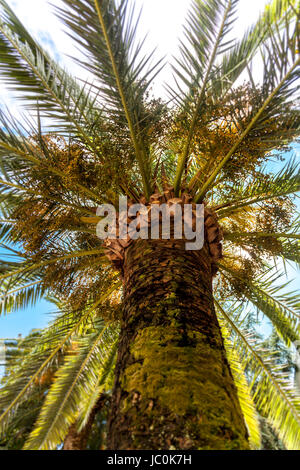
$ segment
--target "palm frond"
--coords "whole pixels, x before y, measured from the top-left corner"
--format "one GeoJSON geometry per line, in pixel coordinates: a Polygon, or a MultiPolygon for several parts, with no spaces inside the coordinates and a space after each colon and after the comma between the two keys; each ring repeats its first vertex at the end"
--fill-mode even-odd
{"type": "Polygon", "coordinates": [[[252,247],[265,247],[264,242],[267,241],[267,246],[271,246],[269,249],[274,257],[281,257],[285,263],[285,261],[293,261],[299,269],[300,265],[300,234],[292,233],[255,232],[228,233],[230,232],[224,234],[224,239],[244,248],[249,246],[252,247]]]}
{"type": "Polygon", "coordinates": [[[158,64],[147,70],[152,54],[148,56],[141,56],[142,43],[135,45],[135,37],[137,26],[134,9],[129,9],[129,1],[121,0],[118,5],[114,0],[90,0],[80,1],[63,0],[66,8],[58,8],[58,15],[69,28],[69,33],[83,49],[89,59],[79,62],[99,79],[99,92],[107,104],[107,110],[119,124],[128,126],[129,135],[131,139],[142,178],[143,185],[146,197],[150,196],[150,165],[149,150],[147,142],[147,113],[144,102],[145,98],[145,93],[157,70],[158,64]]]}
{"type": "Polygon", "coordinates": [[[250,64],[262,44],[269,40],[274,31],[281,30],[286,22],[291,22],[294,16],[294,12],[297,5],[297,0],[273,0],[265,6],[256,23],[247,30],[241,40],[237,41],[222,57],[220,65],[215,69],[214,78],[211,84],[212,88],[212,96],[215,98],[224,96],[250,64]]]}
{"type": "Polygon", "coordinates": [[[296,233],[272,232],[255,232],[248,231],[250,232],[225,232],[224,234],[224,238],[225,240],[229,240],[234,242],[237,241],[241,241],[253,238],[257,239],[262,238],[268,237],[275,238],[281,238],[289,240],[300,239],[300,234],[296,233]]]}
{"type": "Polygon", "coordinates": [[[112,284],[114,285],[98,298],[98,300],[88,307],[84,313],[78,316],[71,314],[63,315],[54,322],[53,326],[45,331],[45,337],[39,342],[30,355],[26,356],[25,362],[19,369],[17,375],[12,376],[11,381],[1,390],[0,397],[0,407],[1,411],[0,420],[0,431],[3,432],[11,419],[12,419],[15,411],[18,407],[26,398],[42,372],[51,366],[57,359],[60,353],[65,350],[71,339],[75,334],[79,334],[82,328],[91,318],[96,309],[108,299],[111,295],[119,286],[118,284],[112,284]]]}
{"type": "Polygon", "coordinates": [[[270,173],[252,180],[240,182],[240,181],[233,185],[233,191],[236,196],[234,200],[226,202],[215,207],[219,218],[227,217],[236,210],[246,206],[259,203],[274,198],[294,194],[300,190],[300,174],[299,165],[293,157],[292,157],[277,174],[270,174],[270,173]]]}
{"type": "Polygon", "coordinates": [[[258,410],[262,415],[266,417],[290,451],[299,449],[300,443],[300,396],[291,384],[291,380],[283,370],[281,366],[276,365],[272,359],[272,352],[261,346],[256,342],[251,335],[237,324],[218,302],[217,307],[219,314],[223,319],[230,333],[234,336],[235,352],[239,358],[243,370],[249,373],[251,381],[250,388],[258,410]]]}
{"type": "Polygon", "coordinates": [[[45,294],[46,290],[42,284],[40,280],[33,281],[27,284],[23,282],[17,282],[17,288],[14,284],[14,286],[10,283],[5,284],[1,286],[0,295],[0,315],[4,313],[6,314],[17,310],[26,308],[26,307],[35,305],[45,294]]]}
{"type": "Polygon", "coordinates": [[[273,63],[273,57],[278,53],[277,48],[282,48],[281,32],[278,32],[276,36],[272,34],[272,42],[263,48],[264,59],[264,75],[265,75],[263,87],[262,99],[254,106],[250,115],[250,120],[240,132],[239,137],[227,153],[216,166],[211,174],[207,179],[198,193],[195,198],[196,203],[202,201],[206,193],[214,184],[221,171],[233,156],[245,139],[252,135],[256,130],[261,129],[270,118],[278,116],[285,108],[287,104],[291,102],[292,97],[295,96],[298,89],[297,80],[299,79],[300,67],[300,57],[295,54],[295,41],[298,35],[297,24],[292,31],[287,23],[285,31],[284,51],[281,51],[281,57],[284,54],[287,60],[273,63]]]}
{"type": "MultiPolygon", "coordinates": [[[[56,378],[48,393],[37,422],[25,445],[25,449],[30,450],[53,450],[63,441],[70,427],[76,420],[80,407],[80,403],[88,398],[94,391],[96,387],[100,376],[103,378],[107,376],[111,365],[111,354],[116,355],[116,345],[118,337],[118,331],[113,327],[105,326],[103,322],[97,321],[95,325],[95,331],[83,338],[75,340],[76,350],[66,357],[65,361],[56,374],[56,378]]],[[[105,386],[105,378],[102,383],[103,389],[105,386]]]]}
{"type": "MultiPolygon", "coordinates": [[[[288,238],[282,242],[281,247],[279,254],[283,259],[284,260],[288,260],[294,262],[298,268],[299,270],[300,268],[300,240],[292,240],[288,238]]],[[[300,238],[300,235],[299,237],[296,238],[300,238]]]]}
{"type": "MultiPolygon", "coordinates": [[[[8,268],[6,273],[0,275],[0,281],[17,275],[19,276],[29,272],[33,273],[35,272],[39,272],[40,269],[44,267],[61,261],[73,259],[87,256],[98,255],[103,255],[103,249],[99,248],[92,250],[84,250],[76,252],[70,252],[56,258],[47,259],[43,260],[33,263],[26,261],[19,263],[15,263],[8,268]]],[[[4,261],[4,262],[0,260],[0,266],[6,266],[8,262],[4,261]]],[[[3,267],[1,271],[4,271],[3,267]]]]}
{"type": "MultiPolygon", "coordinates": [[[[9,112],[5,113],[1,108],[0,113],[0,167],[4,175],[6,175],[8,180],[12,179],[7,176],[11,173],[16,178],[22,176],[22,172],[26,173],[30,167],[36,166],[41,170],[46,171],[51,175],[55,176],[63,180],[65,175],[49,157],[47,149],[43,143],[40,129],[38,129],[31,122],[27,128],[23,123],[17,121],[9,112]],[[39,136],[39,144],[27,136],[39,136]]],[[[74,192],[79,190],[91,200],[98,201],[100,197],[90,189],[84,186],[79,182],[74,182],[74,192]]],[[[17,181],[10,181],[13,185],[17,181]]]]}
{"type": "Polygon", "coordinates": [[[95,387],[82,403],[77,417],[77,421],[78,431],[80,432],[84,429],[88,422],[91,415],[97,404],[103,393],[104,388],[109,391],[113,389],[114,380],[114,376],[116,356],[118,343],[116,342],[111,349],[111,353],[106,362],[99,375],[95,387]]]}
{"type": "Polygon", "coordinates": [[[5,0],[1,0],[2,18],[0,22],[0,69],[3,75],[14,90],[21,93],[22,99],[26,101],[27,105],[36,110],[43,111],[45,115],[51,118],[53,127],[64,132],[72,132],[78,135],[85,144],[93,147],[93,141],[90,134],[94,125],[102,120],[101,112],[96,103],[97,96],[93,96],[86,85],[81,86],[77,81],[54,61],[31,36],[16,16],[5,0]]]}
{"type": "Polygon", "coordinates": [[[227,266],[223,264],[220,267],[223,273],[227,271],[230,275],[231,281],[238,280],[243,291],[243,295],[260,311],[270,319],[279,334],[290,347],[290,344],[300,340],[300,308],[299,297],[296,292],[285,293],[286,284],[276,284],[281,275],[271,273],[263,274],[254,281],[249,280],[239,276],[239,274],[227,266]]]}
{"type": "Polygon", "coordinates": [[[175,74],[188,86],[188,94],[183,94],[184,100],[184,107],[190,119],[188,134],[182,154],[178,161],[174,185],[176,194],[178,194],[182,176],[187,159],[189,155],[191,143],[196,123],[199,118],[199,112],[205,100],[207,91],[207,87],[212,77],[215,62],[219,54],[224,53],[224,48],[229,46],[225,43],[225,39],[232,25],[236,12],[238,0],[225,0],[221,2],[216,0],[208,0],[204,2],[199,0],[194,0],[192,6],[185,31],[188,43],[181,42],[181,59],[176,59],[179,68],[174,67],[175,74]]]}
{"type": "Polygon", "coordinates": [[[260,429],[258,415],[246,376],[240,358],[235,350],[235,344],[225,323],[221,316],[219,319],[227,357],[237,390],[238,396],[242,411],[247,427],[249,434],[249,441],[252,449],[259,449],[261,445],[260,429]]]}

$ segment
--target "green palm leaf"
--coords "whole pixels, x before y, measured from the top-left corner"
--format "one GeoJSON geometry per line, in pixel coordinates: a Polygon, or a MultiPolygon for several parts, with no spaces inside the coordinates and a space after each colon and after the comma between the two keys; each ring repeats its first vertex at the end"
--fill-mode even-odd
{"type": "Polygon", "coordinates": [[[272,117],[278,116],[285,109],[286,105],[296,93],[299,87],[297,83],[300,71],[300,59],[299,55],[295,54],[295,41],[298,35],[297,25],[293,30],[287,23],[285,30],[286,39],[283,46],[280,30],[277,35],[273,34],[271,44],[265,45],[263,49],[264,63],[264,79],[262,101],[260,101],[252,111],[250,121],[240,133],[239,137],[232,147],[217,165],[211,174],[207,179],[195,198],[196,203],[202,201],[206,193],[214,184],[216,179],[224,167],[247,137],[251,136],[257,129],[262,127],[265,122],[272,117]],[[278,52],[278,48],[283,49],[280,55],[288,58],[288,62],[284,61],[279,63],[273,64],[273,57],[278,52]]]}
{"type": "Polygon", "coordinates": [[[205,100],[207,91],[207,87],[212,77],[215,62],[218,55],[224,52],[224,41],[229,31],[232,24],[238,2],[237,0],[227,0],[222,2],[214,0],[208,0],[205,2],[198,0],[194,0],[192,6],[189,16],[188,23],[185,31],[188,42],[188,46],[181,42],[181,60],[177,60],[180,69],[173,67],[176,73],[188,86],[188,94],[185,98],[184,108],[190,117],[190,121],[188,135],[184,149],[178,161],[177,170],[174,184],[175,188],[175,193],[178,194],[182,176],[187,159],[189,155],[191,143],[197,121],[199,117],[200,110],[205,100]],[[194,104],[195,98],[196,94],[196,104],[194,104]]]}
{"type": "Polygon", "coordinates": [[[241,277],[231,269],[223,265],[221,267],[223,273],[226,271],[230,273],[231,279],[238,279],[243,287],[243,295],[260,311],[270,319],[280,336],[284,339],[288,346],[292,343],[300,340],[300,305],[298,296],[295,292],[287,293],[282,292],[287,285],[275,285],[280,276],[277,273],[273,274],[264,274],[254,281],[249,280],[241,277]]]}
{"type": "MultiPolygon", "coordinates": [[[[79,352],[68,356],[63,365],[57,372],[57,378],[48,393],[43,407],[34,429],[25,445],[25,449],[30,450],[44,450],[55,449],[64,439],[71,425],[76,419],[82,400],[86,400],[89,395],[93,393],[97,385],[99,376],[107,376],[111,366],[111,356],[116,354],[116,344],[118,337],[118,331],[113,327],[105,326],[103,322],[99,321],[95,325],[95,331],[84,338],[78,340],[78,348],[79,352]]],[[[105,388],[105,380],[103,380],[102,387],[105,388]]]]}
{"type": "Polygon", "coordinates": [[[35,305],[45,294],[46,289],[41,285],[41,280],[33,281],[25,285],[23,278],[22,280],[23,282],[9,283],[1,286],[0,295],[0,314],[13,312],[13,311],[35,305]],[[17,287],[14,285],[17,284],[17,287]]]}
{"type": "Polygon", "coordinates": [[[226,202],[215,207],[219,218],[230,216],[234,211],[247,206],[260,203],[267,200],[296,193],[300,190],[300,175],[299,166],[293,158],[276,174],[268,174],[263,177],[251,181],[239,182],[233,186],[233,191],[236,196],[234,200],[226,202]]]}
{"type": "Polygon", "coordinates": [[[89,134],[93,125],[101,119],[101,113],[97,106],[96,99],[89,91],[86,86],[82,86],[70,75],[57,64],[35,41],[16,16],[5,0],[1,0],[0,4],[4,18],[0,20],[0,68],[4,76],[17,92],[22,92],[22,99],[26,101],[31,108],[41,110],[55,121],[55,126],[66,132],[75,132],[87,144],[92,145],[92,140],[89,134]]]}
{"type": "Polygon", "coordinates": [[[297,5],[297,0],[274,0],[267,4],[260,15],[256,23],[248,29],[241,40],[237,41],[229,51],[222,56],[221,63],[216,69],[214,78],[211,83],[212,91],[212,96],[217,97],[224,96],[243,72],[249,65],[257,52],[260,46],[269,39],[273,32],[283,28],[286,22],[291,22],[297,5]]]}
{"type": "Polygon", "coordinates": [[[76,334],[80,334],[86,327],[87,321],[90,326],[90,320],[98,306],[102,305],[118,287],[117,285],[112,285],[114,286],[99,297],[92,305],[88,307],[84,313],[80,312],[78,316],[74,315],[74,312],[68,312],[55,320],[53,326],[46,330],[42,339],[33,349],[31,354],[27,355],[24,360],[25,361],[19,369],[11,378],[11,380],[1,392],[0,397],[0,407],[1,411],[0,420],[0,431],[3,432],[11,419],[13,418],[13,414],[20,404],[27,398],[40,374],[56,362],[59,356],[70,343],[70,339],[76,334]]]}
{"type": "Polygon", "coordinates": [[[248,428],[250,445],[254,449],[259,449],[261,445],[260,429],[258,416],[245,373],[245,371],[242,366],[242,362],[235,349],[235,343],[232,339],[226,324],[220,315],[219,320],[222,331],[226,353],[234,379],[235,384],[237,388],[239,400],[246,423],[248,428]]]}
{"type": "Polygon", "coordinates": [[[97,0],[79,1],[63,0],[67,8],[58,8],[58,14],[70,29],[70,34],[84,50],[90,60],[80,62],[99,79],[100,83],[97,87],[107,104],[107,110],[118,122],[128,126],[129,135],[132,142],[142,178],[146,198],[150,196],[150,169],[149,148],[147,142],[147,131],[151,122],[147,124],[147,112],[144,105],[145,93],[153,78],[153,70],[157,69],[158,63],[150,70],[146,70],[151,56],[145,57],[140,54],[141,44],[135,45],[135,36],[137,25],[134,21],[134,11],[129,11],[129,2],[122,0],[117,7],[114,0],[97,0]]]}
{"type": "Polygon", "coordinates": [[[267,417],[272,426],[277,432],[290,451],[299,449],[300,443],[300,396],[293,388],[289,377],[282,371],[282,367],[276,366],[272,360],[272,354],[259,346],[253,339],[249,333],[236,325],[235,321],[231,318],[218,302],[217,306],[219,313],[224,320],[229,330],[235,339],[235,352],[239,356],[243,370],[247,369],[251,376],[251,388],[256,405],[261,414],[267,417]]]}

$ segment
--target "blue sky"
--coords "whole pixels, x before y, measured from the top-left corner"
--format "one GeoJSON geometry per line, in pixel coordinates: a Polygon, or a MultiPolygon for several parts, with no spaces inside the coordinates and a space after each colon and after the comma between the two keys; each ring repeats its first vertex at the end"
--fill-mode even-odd
{"type": "MultiPolygon", "coordinates": [[[[75,66],[68,56],[78,55],[73,42],[62,31],[63,27],[53,13],[46,0],[7,0],[31,32],[56,59],[65,64],[70,71],[81,78],[86,79],[82,74],[82,70],[75,66]]],[[[140,31],[148,34],[148,43],[151,49],[158,44],[161,55],[169,58],[176,53],[178,42],[178,37],[182,31],[182,24],[191,0],[136,0],[137,6],[143,6],[143,13],[140,31]]],[[[0,338],[15,337],[19,334],[26,335],[33,328],[41,328],[46,326],[55,307],[46,301],[41,301],[36,305],[0,318],[0,338]]],[[[235,33],[238,37],[253,22],[267,0],[241,0],[239,10],[239,21],[235,33]]],[[[5,87],[0,83],[1,104],[5,103],[13,114],[18,114],[19,108],[15,99],[5,87]]],[[[289,279],[295,278],[289,289],[295,289],[300,283],[300,278],[293,267],[288,267],[289,279]]],[[[155,91],[159,93],[163,93],[162,81],[168,80],[168,67],[156,86],[155,91]]],[[[298,145],[295,150],[300,159],[300,146],[298,145]]],[[[61,5],[61,0],[54,0],[50,3],[61,5]]],[[[274,169],[278,170],[281,164],[274,164],[274,169]]]]}

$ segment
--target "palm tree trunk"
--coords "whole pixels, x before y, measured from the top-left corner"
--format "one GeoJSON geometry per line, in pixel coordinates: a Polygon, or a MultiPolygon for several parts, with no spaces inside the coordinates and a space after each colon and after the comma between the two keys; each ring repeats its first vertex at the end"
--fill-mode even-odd
{"type": "Polygon", "coordinates": [[[84,428],[78,433],[77,426],[77,422],[70,426],[68,434],[65,438],[64,443],[62,450],[86,450],[88,440],[91,430],[93,424],[97,413],[102,409],[107,399],[107,396],[103,394],[100,397],[91,412],[88,420],[84,428]]]}
{"type": "Polygon", "coordinates": [[[84,450],[86,447],[89,433],[90,429],[86,429],[86,427],[83,431],[79,432],[77,431],[77,427],[76,423],[71,426],[70,427],[69,431],[64,441],[63,450],[84,450]]]}
{"type": "Polygon", "coordinates": [[[124,307],[116,370],[116,378],[112,397],[108,436],[108,449],[248,449],[247,432],[230,369],[226,357],[223,342],[213,304],[212,291],[212,265],[207,246],[199,252],[185,250],[184,241],[137,240],[126,250],[124,264],[124,307]]]}

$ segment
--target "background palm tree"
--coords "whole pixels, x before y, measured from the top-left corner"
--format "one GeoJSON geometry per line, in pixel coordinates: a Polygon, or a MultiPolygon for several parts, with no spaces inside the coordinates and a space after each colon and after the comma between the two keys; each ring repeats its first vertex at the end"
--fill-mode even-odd
{"type": "Polygon", "coordinates": [[[84,53],[81,63],[94,77],[94,83],[84,83],[70,76],[36,43],[4,0],[0,0],[2,19],[0,23],[0,65],[3,76],[36,115],[19,123],[8,111],[1,111],[0,145],[1,177],[1,243],[14,257],[1,263],[2,310],[8,312],[50,293],[67,306],[37,342],[1,391],[1,427],[5,431],[41,376],[66,352],[24,448],[31,449],[57,448],[73,426],[82,431],[103,391],[112,389],[107,446],[116,449],[245,449],[259,446],[259,427],[255,407],[269,420],[289,448],[299,448],[300,432],[299,397],[285,371],[243,326],[248,301],[272,321],[277,333],[288,345],[299,340],[299,301],[295,293],[287,294],[278,285],[278,272],[272,261],[279,257],[299,263],[299,228],[292,196],[299,190],[299,173],[292,157],[277,175],[268,171],[267,162],[281,155],[299,134],[299,109],[296,96],[299,88],[299,6],[295,0],[274,0],[240,41],[230,40],[229,32],[236,17],[237,0],[193,0],[178,58],[174,62],[174,85],[169,88],[171,101],[167,104],[149,95],[149,88],[161,66],[142,54],[142,42],[136,42],[136,15],[128,0],[63,0],[57,12],[84,53]],[[205,246],[198,252],[185,251],[183,240],[143,240],[103,243],[96,237],[96,206],[108,202],[117,205],[119,195],[128,195],[130,205],[139,201],[149,206],[162,203],[205,203],[205,246]],[[263,74],[259,85],[251,71],[259,57],[263,74]],[[43,132],[42,121],[46,116],[48,126],[43,132]],[[69,350],[78,340],[78,349],[69,350]]]}
{"type": "MultiPolygon", "coordinates": [[[[64,429],[54,436],[55,443],[54,447],[63,445],[63,450],[82,450],[86,448],[99,449],[102,439],[105,435],[105,422],[109,400],[108,395],[104,393],[104,387],[92,388],[78,389],[78,382],[75,387],[70,381],[70,374],[75,374],[82,365],[84,355],[89,376],[85,378],[88,382],[92,380],[92,374],[98,373],[86,359],[87,352],[95,354],[97,350],[91,345],[87,348],[85,343],[73,337],[59,352],[53,361],[47,365],[35,380],[23,401],[15,411],[13,418],[8,424],[6,431],[0,440],[0,448],[15,449],[22,449],[30,434],[34,430],[35,422],[45,404],[48,394],[52,395],[55,381],[57,386],[55,393],[62,396],[65,401],[71,396],[73,400],[73,411],[65,410],[66,423],[58,410],[54,410],[50,419],[56,431],[62,426],[65,428],[67,422],[73,414],[78,414],[80,408],[79,403],[83,403],[85,393],[91,393],[88,397],[90,403],[85,402],[85,406],[91,407],[90,411],[85,411],[80,420],[73,424],[67,426],[67,433],[64,429]],[[80,399],[74,399],[74,394],[80,394],[80,399]],[[57,373],[61,375],[61,379],[55,378],[57,373]],[[80,355],[82,364],[77,363],[80,355]],[[64,366],[68,366],[64,373],[64,366]]],[[[22,380],[26,380],[39,365],[39,355],[44,353],[45,349],[51,348],[54,335],[58,333],[62,325],[58,317],[50,329],[32,331],[27,337],[12,341],[6,341],[6,349],[5,372],[2,378],[2,385],[9,396],[22,380]]],[[[98,322],[86,337],[93,335],[96,331],[101,334],[103,340],[98,342],[101,350],[97,358],[97,366],[105,359],[105,341],[107,341],[106,348],[112,352],[110,357],[114,358],[113,335],[106,336],[102,326],[98,322]]],[[[107,361],[106,367],[111,379],[113,367],[111,359],[107,361]]],[[[56,396],[53,401],[58,401],[56,396]]],[[[63,307],[62,302],[59,307],[63,307]]]]}

